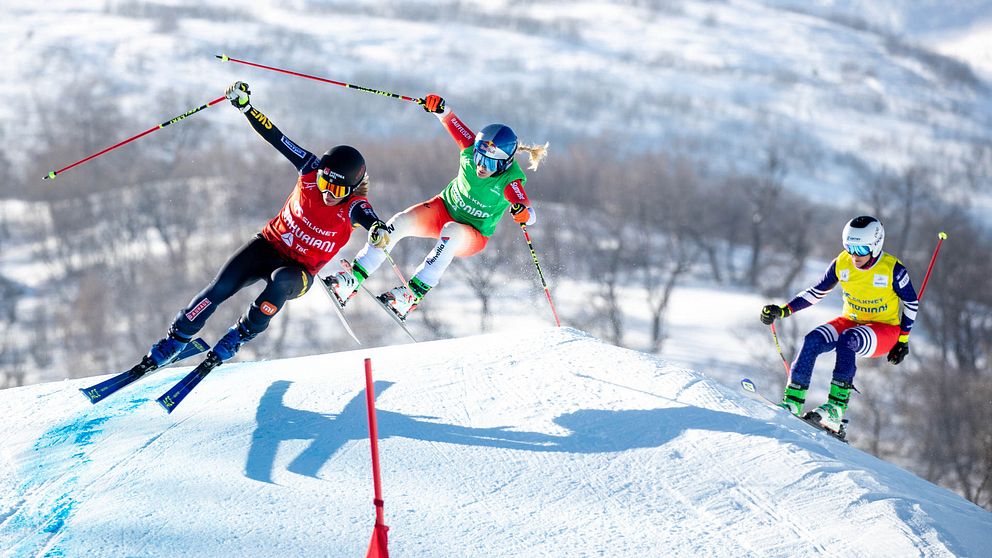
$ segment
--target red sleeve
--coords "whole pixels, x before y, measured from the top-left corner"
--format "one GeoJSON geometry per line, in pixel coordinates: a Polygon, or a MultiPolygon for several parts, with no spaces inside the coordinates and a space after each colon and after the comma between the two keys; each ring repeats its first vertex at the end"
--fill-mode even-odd
{"type": "Polygon", "coordinates": [[[466,126],[450,109],[440,120],[442,124],[462,150],[474,144],[475,133],[466,126]]]}
{"type": "Polygon", "coordinates": [[[504,190],[504,197],[513,204],[519,203],[529,207],[531,204],[523,187],[523,181],[519,179],[513,181],[506,186],[504,190]]]}

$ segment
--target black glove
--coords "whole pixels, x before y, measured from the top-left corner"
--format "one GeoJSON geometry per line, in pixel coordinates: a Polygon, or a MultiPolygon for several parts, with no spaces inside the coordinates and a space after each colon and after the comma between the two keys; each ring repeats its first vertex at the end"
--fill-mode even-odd
{"type": "Polygon", "coordinates": [[[887,358],[890,363],[894,365],[900,364],[909,353],[908,337],[905,337],[906,340],[899,340],[889,352],[887,358]]]}
{"type": "Polygon", "coordinates": [[[435,94],[428,94],[422,104],[425,111],[429,113],[442,113],[445,108],[445,102],[443,98],[435,94]]]}
{"type": "Polygon", "coordinates": [[[762,308],[760,319],[763,324],[767,325],[771,325],[776,318],[784,318],[791,315],[792,311],[788,306],[782,306],[771,304],[773,305],[767,305],[762,308]]]}
{"type": "Polygon", "coordinates": [[[237,81],[228,88],[225,93],[226,98],[230,100],[231,104],[243,112],[247,112],[251,108],[249,103],[250,97],[250,92],[248,84],[240,81],[237,81]]]}
{"type": "Polygon", "coordinates": [[[376,221],[370,228],[368,234],[368,243],[376,248],[383,249],[388,245],[389,241],[388,233],[393,231],[393,227],[381,221],[376,221]]]}

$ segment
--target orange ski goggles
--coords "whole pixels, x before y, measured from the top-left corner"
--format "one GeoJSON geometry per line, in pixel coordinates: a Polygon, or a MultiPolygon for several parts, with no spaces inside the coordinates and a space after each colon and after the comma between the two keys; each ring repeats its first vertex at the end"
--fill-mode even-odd
{"type": "Polygon", "coordinates": [[[334,176],[327,173],[323,170],[317,172],[317,187],[320,192],[326,192],[336,198],[343,198],[350,194],[353,188],[353,186],[339,184],[334,183],[334,176]]]}

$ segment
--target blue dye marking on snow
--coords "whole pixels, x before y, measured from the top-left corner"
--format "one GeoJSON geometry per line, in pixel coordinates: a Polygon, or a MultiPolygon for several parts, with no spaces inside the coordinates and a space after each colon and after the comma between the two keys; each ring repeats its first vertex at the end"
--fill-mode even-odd
{"type": "Polygon", "coordinates": [[[126,412],[133,411],[150,400],[151,399],[143,397],[139,398],[133,400],[122,409],[126,412]]]}
{"type": "MultiPolygon", "coordinates": [[[[37,438],[32,447],[38,455],[32,467],[24,471],[24,480],[20,488],[22,494],[31,495],[18,510],[13,513],[8,525],[15,530],[22,532],[21,541],[13,550],[15,556],[36,556],[57,537],[61,535],[78,504],[73,496],[81,479],[75,471],[91,461],[89,449],[104,431],[104,426],[112,416],[94,416],[90,413],[84,413],[50,429],[37,438]]],[[[47,550],[43,556],[55,558],[66,556],[65,552],[56,546],[47,550]]]]}
{"type": "Polygon", "coordinates": [[[34,449],[38,450],[52,447],[63,444],[71,438],[73,444],[81,446],[92,445],[94,436],[102,432],[101,427],[110,417],[98,417],[93,419],[78,421],[54,428],[41,436],[34,444],[34,449]]]}
{"type": "Polygon", "coordinates": [[[67,494],[63,494],[52,509],[51,514],[44,527],[43,531],[47,533],[58,533],[63,527],[66,521],[76,504],[67,494]]]}

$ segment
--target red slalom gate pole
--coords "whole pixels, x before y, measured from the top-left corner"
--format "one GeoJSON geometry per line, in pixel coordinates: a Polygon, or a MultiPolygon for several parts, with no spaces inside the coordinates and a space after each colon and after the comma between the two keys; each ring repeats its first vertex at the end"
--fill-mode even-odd
{"type": "Polygon", "coordinates": [[[225,95],[192,109],[184,113],[136,135],[129,138],[85,158],[60,169],[51,171],[42,178],[46,180],[54,180],[56,176],[70,169],[102,155],[106,153],[169,125],[180,121],[200,111],[210,107],[226,99],[225,95]]]}
{"type": "Polygon", "coordinates": [[[384,523],[384,502],[382,498],[381,480],[378,449],[378,437],[375,408],[375,396],[372,375],[371,359],[367,357],[364,361],[365,366],[366,396],[368,414],[374,489],[374,504],[376,512],[376,521],[366,558],[388,558],[388,527],[384,523]]]}

